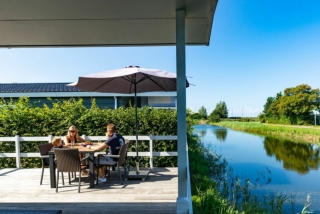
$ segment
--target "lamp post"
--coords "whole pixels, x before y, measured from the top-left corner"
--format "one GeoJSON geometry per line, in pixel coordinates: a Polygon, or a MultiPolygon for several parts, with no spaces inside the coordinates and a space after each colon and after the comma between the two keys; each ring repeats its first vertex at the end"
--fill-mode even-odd
{"type": "Polygon", "coordinates": [[[314,113],[315,127],[317,124],[316,123],[317,111],[315,108],[314,113]]]}

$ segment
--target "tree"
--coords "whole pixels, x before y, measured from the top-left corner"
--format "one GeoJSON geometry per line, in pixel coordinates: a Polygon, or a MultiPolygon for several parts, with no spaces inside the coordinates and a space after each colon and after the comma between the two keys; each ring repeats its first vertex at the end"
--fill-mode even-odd
{"type": "Polygon", "coordinates": [[[220,118],[227,118],[228,116],[228,112],[226,103],[224,101],[220,101],[216,106],[216,108],[210,113],[209,118],[208,116],[209,121],[216,122],[220,121],[220,118]]]}
{"type": "Polygon", "coordinates": [[[280,92],[276,94],[276,97],[268,97],[266,103],[265,102],[263,113],[264,113],[268,116],[270,116],[272,114],[278,114],[278,110],[277,105],[279,102],[279,100],[282,96],[282,92],[280,92]]]}
{"type": "Polygon", "coordinates": [[[216,107],[213,112],[221,118],[227,118],[228,116],[228,112],[226,103],[224,101],[220,101],[216,106],[216,107]]]}
{"type": "Polygon", "coordinates": [[[268,116],[269,110],[272,104],[275,99],[274,97],[268,97],[266,103],[265,102],[263,113],[267,114],[268,116]]]}
{"type": "Polygon", "coordinates": [[[320,105],[320,89],[313,89],[308,85],[302,84],[295,87],[289,88],[285,88],[283,96],[281,92],[277,93],[276,97],[268,97],[264,109],[265,116],[260,118],[268,122],[274,123],[291,124],[308,124],[312,123],[313,118],[310,116],[310,112],[315,109],[318,109],[320,105]]]}
{"type": "Polygon", "coordinates": [[[207,111],[205,107],[203,106],[199,109],[198,114],[200,115],[201,119],[207,119],[207,111]]]}
{"type": "Polygon", "coordinates": [[[320,90],[318,89],[312,89],[309,85],[304,84],[291,88],[285,88],[283,96],[279,98],[279,112],[284,115],[290,118],[290,121],[294,124],[300,124],[309,122],[311,118],[309,113],[314,109],[318,109],[320,105],[320,96],[319,98],[320,90]]]}
{"type": "Polygon", "coordinates": [[[186,116],[188,117],[193,114],[192,110],[189,108],[187,108],[186,111],[186,116]]]}
{"type": "Polygon", "coordinates": [[[219,122],[220,120],[220,116],[215,113],[214,112],[214,111],[209,115],[208,120],[211,122],[219,122]]]}

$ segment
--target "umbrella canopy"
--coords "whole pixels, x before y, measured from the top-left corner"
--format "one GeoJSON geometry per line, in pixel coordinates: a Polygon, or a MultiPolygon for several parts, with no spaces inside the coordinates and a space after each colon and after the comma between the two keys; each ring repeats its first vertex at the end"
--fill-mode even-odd
{"type": "MultiPolygon", "coordinates": [[[[124,93],[125,94],[148,92],[165,91],[176,91],[176,74],[169,72],[157,69],[151,69],[141,68],[137,66],[130,66],[125,68],[100,72],[97,73],[80,76],[78,82],[73,83],[67,85],[78,88],[85,91],[94,92],[124,93]]],[[[188,80],[186,83],[186,87],[190,86],[189,85],[188,80]]]]}
{"type": "MultiPolygon", "coordinates": [[[[136,161],[137,173],[139,173],[138,139],[138,128],[137,105],[137,98],[136,94],[145,92],[168,91],[176,91],[176,74],[169,72],[157,69],[153,69],[141,68],[138,66],[129,66],[122,69],[111,70],[80,76],[77,82],[66,85],[71,86],[80,89],[84,91],[93,92],[101,92],[130,94],[133,93],[135,94],[135,115],[136,145],[136,161]]],[[[186,81],[186,87],[190,87],[188,81],[186,81]]]]}

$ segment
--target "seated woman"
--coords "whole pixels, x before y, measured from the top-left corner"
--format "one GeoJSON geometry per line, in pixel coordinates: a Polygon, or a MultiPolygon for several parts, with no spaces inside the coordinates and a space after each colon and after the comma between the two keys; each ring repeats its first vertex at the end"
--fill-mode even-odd
{"type": "Polygon", "coordinates": [[[80,142],[85,142],[85,140],[79,136],[77,127],[75,126],[70,126],[68,130],[68,134],[65,137],[65,145],[67,145],[67,146],[71,145],[71,142],[77,143],[80,142]]]}
{"type": "MultiPolygon", "coordinates": [[[[81,142],[85,142],[85,140],[79,136],[77,127],[72,125],[73,126],[70,126],[68,130],[68,134],[65,137],[65,144],[66,146],[70,146],[72,142],[75,143],[81,142]]],[[[83,171],[82,174],[84,175],[88,174],[87,171],[83,171]]],[[[80,158],[81,160],[84,156],[84,154],[80,154],[80,158]]],[[[83,165],[85,165],[84,163],[83,165]]]]}

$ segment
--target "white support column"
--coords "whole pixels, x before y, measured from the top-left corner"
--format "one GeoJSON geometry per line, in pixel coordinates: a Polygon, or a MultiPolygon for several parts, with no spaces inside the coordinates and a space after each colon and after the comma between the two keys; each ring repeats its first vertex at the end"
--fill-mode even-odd
{"type": "Polygon", "coordinates": [[[118,97],[114,96],[115,104],[115,109],[117,109],[117,98],[118,97]]]}
{"type": "Polygon", "coordinates": [[[20,153],[20,148],[19,135],[16,135],[15,138],[15,144],[16,160],[16,168],[21,168],[20,153]]]}
{"type": "Polygon", "coordinates": [[[177,109],[177,97],[175,97],[175,109],[177,109]]]}
{"type": "Polygon", "coordinates": [[[188,199],[187,190],[188,183],[187,180],[187,158],[186,154],[187,150],[186,145],[187,140],[186,125],[186,68],[185,33],[185,10],[176,10],[176,47],[177,81],[177,101],[178,133],[178,196],[176,204],[177,206],[177,213],[188,213],[190,200],[188,199]]]}

